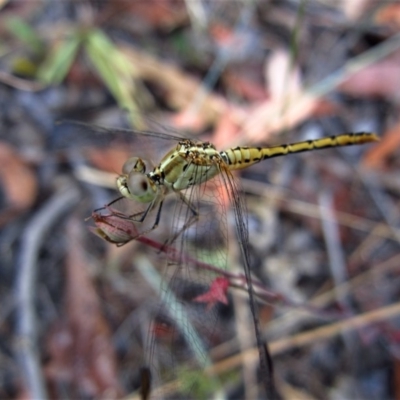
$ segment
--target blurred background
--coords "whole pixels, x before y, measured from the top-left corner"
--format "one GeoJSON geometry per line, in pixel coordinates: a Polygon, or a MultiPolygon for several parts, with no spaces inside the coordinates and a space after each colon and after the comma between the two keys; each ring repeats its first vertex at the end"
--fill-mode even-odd
{"type": "MultiPolygon", "coordinates": [[[[379,143],[293,155],[265,161],[236,175],[246,199],[249,225],[251,268],[257,283],[260,325],[273,359],[277,392],[282,399],[379,399],[400,397],[399,296],[399,190],[400,3],[393,1],[357,0],[253,0],[126,0],[72,1],[0,0],[0,254],[0,398],[135,398],[144,379],[139,367],[147,357],[145,346],[152,306],[160,297],[148,272],[161,275],[165,259],[162,248],[136,241],[119,248],[96,237],[89,229],[91,212],[116,198],[115,179],[127,157],[145,154],[156,164],[175,142],[139,135],[96,131],[89,126],[73,125],[70,120],[118,128],[147,129],[214,143],[219,150],[240,145],[273,145],[360,131],[374,131],[382,138],[379,143]]],[[[207,355],[215,367],[218,384],[206,376],[185,376],[164,394],[169,398],[263,398],[256,383],[262,381],[251,331],[252,323],[244,290],[229,287],[227,304],[216,304],[208,315],[205,303],[199,321],[207,355]]],[[[168,353],[173,329],[164,322],[153,333],[158,341],[152,361],[168,353]]],[[[233,233],[228,246],[231,271],[240,275],[239,249],[233,233]]],[[[234,232],[234,219],[228,218],[226,232],[234,232]]],[[[162,226],[158,239],[161,244],[168,235],[162,226]]],[[[184,289],[201,295],[196,283],[184,289]]],[[[183,364],[170,367],[184,372],[183,364]]]]}

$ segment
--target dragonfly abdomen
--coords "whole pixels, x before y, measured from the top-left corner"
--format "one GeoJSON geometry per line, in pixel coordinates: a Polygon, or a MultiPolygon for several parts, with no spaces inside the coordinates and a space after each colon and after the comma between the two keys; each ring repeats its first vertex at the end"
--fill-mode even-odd
{"type": "Polygon", "coordinates": [[[225,151],[220,152],[221,157],[227,164],[229,169],[233,170],[246,168],[263,160],[263,148],[249,147],[236,147],[238,148],[229,149],[225,151]]]}
{"type": "Polygon", "coordinates": [[[300,142],[291,144],[287,144],[270,147],[239,147],[227,150],[220,153],[223,158],[231,170],[241,169],[246,168],[263,160],[292,153],[296,153],[321,149],[332,147],[336,147],[367,143],[379,140],[376,134],[364,132],[358,133],[351,133],[319,139],[300,142]]]}

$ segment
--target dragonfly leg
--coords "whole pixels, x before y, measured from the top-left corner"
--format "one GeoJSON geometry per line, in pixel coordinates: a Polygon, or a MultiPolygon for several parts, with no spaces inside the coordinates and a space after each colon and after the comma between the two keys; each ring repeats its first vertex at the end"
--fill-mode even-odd
{"type": "Polygon", "coordinates": [[[151,208],[153,204],[149,204],[151,205],[144,211],[139,212],[135,214],[129,215],[127,215],[122,212],[120,212],[115,209],[111,208],[112,205],[121,200],[125,197],[121,196],[112,201],[106,205],[102,207],[98,208],[93,211],[93,213],[97,213],[100,211],[106,210],[110,212],[110,215],[118,217],[122,219],[126,219],[131,220],[135,222],[143,222],[146,216],[151,208]],[[136,217],[141,216],[139,219],[136,217]]]}
{"type": "MultiPolygon", "coordinates": [[[[149,211],[153,210],[158,201],[158,208],[156,216],[154,223],[150,228],[138,233],[136,228],[134,229],[137,234],[134,236],[130,236],[129,239],[119,243],[113,242],[119,247],[124,245],[133,240],[135,240],[149,233],[158,227],[160,219],[163,202],[162,200],[156,199],[149,204],[145,211],[142,211],[134,214],[128,215],[111,207],[111,205],[120,200],[124,197],[119,197],[108,204],[104,206],[93,211],[92,216],[89,218],[94,218],[93,215],[99,214],[101,219],[108,222],[108,226],[109,225],[113,226],[111,220],[107,220],[107,217],[114,217],[118,219],[130,221],[134,223],[142,223],[146,218],[149,213],[149,211]],[[110,213],[107,215],[103,215],[97,212],[106,210],[110,213]]],[[[116,224],[116,227],[123,231],[127,229],[123,224],[122,227],[118,224],[116,224]]],[[[107,232],[103,232],[106,236],[107,236],[107,232]]],[[[96,217],[99,219],[99,216],[96,217]]],[[[115,219],[114,224],[115,226],[115,219]]]]}
{"type": "MultiPolygon", "coordinates": [[[[115,200],[105,206],[100,208],[93,211],[95,213],[99,211],[106,210],[110,212],[109,216],[114,216],[119,218],[122,219],[130,220],[134,222],[143,222],[144,219],[143,216],[146,212],[147,211],[143,211],[135,214],[129,215],[126,214],[110,207],[112,203],[113,204],[117,201],[115,200]],[[135,218],[140,215],[140,219],[135,218]]],[[[116,199],[120,201],[121,198],[116,199]]]]}
{"type": "Polygon", "coordinates": [[[122,212],[120,212],[115,209],[111,208],[111,205],[125,198],[121,196],[112,201],[106,205],[93,211],[95,214],[99,211],[106,210],[110,212],[110,215],[118,217],[122,219],[131,220],[134,222],[142,223],[145,219],[150,210],[152,210],[155,204],[155,201],[151,202],[145,211],[141,211],[137,213],[128,215],[122,212]]]}
{"type": "MultiPolygon", "coordinates": [[[[121,219],[130,220],[136,223],[143,223],[150,211],[154,209],[155,204],[159,201],[156,217],[153,225],[149,228],[132,237],[129,241],[137,239],[153,231],[158,227],[161,217],[163,202],[156,199],[148,205],[145,211],[142,211],[135,214],[128,215],[111,208],[111,205],[124,198],[125,197],[119,197],[103,207],[95,210],[94,212],[105,210],[109,211],[111,215],[121,219]]],[[[187,206],[190,211],[191,215],[185,223],[172,237],[165,241],[161,248],[161,252],[165,251],[165,248],[169,246],[184,232],[198,220],[199,214],[197,210],[185,196],[180,192],[176,192],[182,202],[187,206]]],[[[128,242],[125,242],[116,246],[122,246],[128,242]]]]}
{"type": "MultiPolygon", "coordinates": [[[[156,216],[155,221],[152,227],[144,231],[133,237],[132,238],[131,240],[135,240],[151,232],[157,228],[160,220],[163,203],[163,201],[160,201],[159,204],[156,216]]],[[[143,214],[143,215],[140,220],[134,222],[143,222],[147,215],[149,211],[149,210],[153,208],[153,203],[149,205],[149,206],[143,214]]],[[[129,218],[130,216],[125,215],[124,218],[129,218]]],[[[138,214],[134,214],[136,215],[140,214],[139,212],[138,214]]]]}
{"type": "Polygon", "coordinates": [[[112,201],[106,205],[102,207],[96,209],[92,212],[97,213],[99,211],[105,210],[106,209],[111,212],[114,213],[114,212],[110,210],[110,206],[120,200],[123,199],[123,196],[120,196],[112,201]]]}
{"type": "Polygon", "coordinates": [[[140,396],[141,399],[146,400],[150,398],[151,386],[151,382],[152,378],[151,377],[151,373],[150,369],[146,366],[145,366],[141,368],[140,375],[141,379],[140,396]]]}
{"type": "MultiPolygon", "coordinates": [[[[142,214],[142,216],[137,220],[133,220],[136,222],[142,223],[145,219],[149,212],[149,211],[153,209],[157,199],[155,199],[155,200],[151,202],[145,211],[128,216],[130,219],[139,215],[142,214]]],[[[160,210],[156,213],[158,214],[160,211],[161,206],[162,202],[160,202],[159,209],[160,210]]],[[[153,227],[151,230],[152,230],[155,228],[153,227]]],[[[157,221],[157,216],[156,219],[157,221]]],[[[157,224],[158,226],[158,221],[157,224]]]]}
{"type": "MultiPolygon", "coordinates": [[[[156,229],[159,223],[162,207],[163,201],[161,201],[159,205],[156,217],[156,219],[152,227],[142,232],[141,232],[135,236],[130,236],[129,240],[125,241],[122,243],[116,243],[117,247],[120,247],[124,245],[145,235],[156,229]]],[[[130,216],[128,216],[122,213],[114,212],[111,210],[114,216],[118,218],[131,220],[130,216]]],[[[161,245],[161,252],[163,248],[161,245]]],[[[139,221],[135,221],[133,222],[137,222],[139,221]]]]}

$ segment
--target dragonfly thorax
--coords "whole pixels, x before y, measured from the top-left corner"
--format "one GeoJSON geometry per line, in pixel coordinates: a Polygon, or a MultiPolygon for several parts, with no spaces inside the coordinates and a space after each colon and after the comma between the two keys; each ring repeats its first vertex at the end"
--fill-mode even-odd
{"type": "Polygon", "coordinates": [[[207,181],[219,174],[220,170],[220,166],[224,161],[219,153],[212,144],[205,142],[197,143],[190,140],[180,141],[176,147],[164,156],[160,163],[153,171],[148,174],[149,178],[158,185],[163,185],[167,190],[176,191],[180,191],[207,181]]]}

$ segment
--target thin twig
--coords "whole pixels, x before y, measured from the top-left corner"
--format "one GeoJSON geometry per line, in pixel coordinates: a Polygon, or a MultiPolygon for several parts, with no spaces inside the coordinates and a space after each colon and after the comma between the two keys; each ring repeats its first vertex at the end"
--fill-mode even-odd
{"type": "MultiPolygon", "coordinates": [[[[319,341],[328,339],[341,333],[361,328],[382,321],[400,316],[400,302],[397,303],[346,319],[342,321],[331,324],[315,329],[277,340],[269,343],[269,347],[272,355],[276,355],[282,353],[291,349],[314,344],[319,341]]],[[[213,365],[210,369],[203,371],[208,374],[221,374],[241,366],[244,357],[249,357],[258,360],[258,348],[251,348],[246,351],[226,359],[213,365]]],[[[179,381],[175,380],[164,385],[153,392],[157,394],[164,393],[174,393],[179,386],[179,381]]],[[[127,396],[125,400],[138,398],[134,396],[127,396]]]]}
{"type": "MultiPolygon", "coordinates": [[[[314,344],[322,340],[326,340],[333,337],[345,331],[349,331],[365,327],[369,325],[400,316],[400,301],[391,305],[387,306],[346,319],[308,331],[273,341],[269,343],[271,354],[275,356],[284,352],[292,349],[314,344]]],[[[243,353],[224,360],[213,366],[213,372],[217,374],[225,372],[242,364],[243,353]]],[[[254,359],[258,359],[258,349],[254,348],[245,351],[250,354],[254,359]]]]}
{"type": "Polygon", "coordinates": [[[46,87],[44,85],[38,82],[22,79],[3,71],[0,71],[0,82],[1,82],[12,87],[20,90],[36,92],[37,91],[42,90],[46,87]]]}
{"type": "MultiPolygon", "coordinates": [[[[338,286],[346,282],[348,279],[345,256],[340,238],[339,229],[333,208],[333,197],[331,192],[327,190],[323,190],[320,194],[318,200],[321,212],[321,219],[324,238],[327,248],[330,269],[334,284],[334,287],[338,286]]],[[[352,364],[357,362],[357,357],[352,357],[356,344],[354,333],[345,331],[341,334],[348,354],[350,355],[349,360],[352,364]]],[[[350,303],[347,297],[341,296],[335,292],[336,301],[346,313],[353,314],[350,303]]]]}
{"type": "Polygon", "coordinates": [[[32,399],[44,399],[48,397],[41,368],[37,342],[38,337],[37,330],[37,319],[35,310],[37,263],[39,251],[50,229],[64,213],[79,201],[79,191],[71,185],[65,185],[44,205],[28,224],[21,239],[21,254],[17,265],[16,294],[15,292],[17,307],[16,334],[17,335],[16,348],[17,357],[21,370],[21,377],[25,387],[32,399]]]}
{"type": "MultiPolygon", "coordinates": [[[[348,277],[347,275],[345,258],[340,241],[338,226],[332,206],[332,196],[326,189],[320,193],[318,201],[321,215],[321,219],[324,237],[327,248],[329,260],[329,264],[335,287],[347,281],[348,277]]],[[[338,297],[337,302],[347,308],[347,303],[342,297],[338,297]]]]}
{"type": "MultiPolygon", "coordinates": [[[[318,209],[315,204],[293,199],[291,197],[291,192],[267,184],[261,185],[259,183],[255,184],[249,180],[241,178],[241,186],[247,191],[264,197],[273,198],[280,202],[281,207],[290,212],[305,216],[321,219],[321,209],[318,209]]],[[[364,232],[372,233],[378,237],[395,240],[398,241],[398,237],[400,234],[400,230],[392,226],[368,219],[359,217],[346,212],[336,211],[335,213],[337,221],[341,225],[364,232]],[[378,225],[380,229],[375,229],[378,225]]]]}

